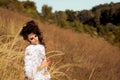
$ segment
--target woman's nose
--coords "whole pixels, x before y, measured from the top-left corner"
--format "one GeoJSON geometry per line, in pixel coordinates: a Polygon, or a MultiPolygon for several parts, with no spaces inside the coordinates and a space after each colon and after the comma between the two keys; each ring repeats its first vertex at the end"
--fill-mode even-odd
{"type": "Polygon", "coordinates": [[[36,36],[34,39],[34,40],[38,40],[36,36]]]}

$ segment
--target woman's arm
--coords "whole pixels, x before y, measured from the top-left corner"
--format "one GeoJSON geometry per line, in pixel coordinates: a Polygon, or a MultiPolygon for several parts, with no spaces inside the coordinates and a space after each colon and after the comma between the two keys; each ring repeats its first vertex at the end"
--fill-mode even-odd
{"type": "Polygon", "coordinates": [[[24,59],[25,63],[24,70],[25,68],[25,73],[28,78],[33,78],[32,63],[31,56],[32,55],[26,55],[24,59]]]}

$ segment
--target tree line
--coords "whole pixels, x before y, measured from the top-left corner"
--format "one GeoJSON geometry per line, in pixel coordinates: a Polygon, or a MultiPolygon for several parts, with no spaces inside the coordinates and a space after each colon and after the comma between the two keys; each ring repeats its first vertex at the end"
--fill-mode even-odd
{"type": "Polygon", "coordinates": [[[42,21],[46,21],[50,23],[51,24],[55,24],[63,28],[69,28],[81,33],[88,33],[92,36],[95,37],[99,37],[99,36],[103,37],[108,41],[120,47],[120,13],[120,2],[116,3],[110,2],[112,3],[106,4],[102,4],[95,6],[90,10],[75,11],[67,9],[68,10],[62,11],[58,11],[52,12],[52,7],[51,7],[47,5],[44,5],[43,4],[41,13],[38,12],[35,3],[32,1],[28,1],[30,0],[19,2],[21,1],[15,0],[0,0],[0,6],[4,8],[9,9],[9,10],[18,12],[25,15],[25,16],[29,16],[35,19],[38,19],[42,21]]]}
{"type": "Polygon", "coordinates": [[[40,14],[44,20],[50,22],[50,23],[54,23],[58,25],[63,28],[70,28],[78,32],[83,32],[88,33],[92,36],[96,36],[98,37],[100,36],[105,38],[105,39],[113,44],[114,44],[120,47],[120,1],[119,3],[115,3],[111,2],[110,4],[102,4],[101,6],[101,4],[92,8],[91,10],[74,11],[73,10],[57,11],[53,13],[52,12],[52,7],[48,6],[49,5],[44,5],[42,8],[42,13],[40,14]]]}

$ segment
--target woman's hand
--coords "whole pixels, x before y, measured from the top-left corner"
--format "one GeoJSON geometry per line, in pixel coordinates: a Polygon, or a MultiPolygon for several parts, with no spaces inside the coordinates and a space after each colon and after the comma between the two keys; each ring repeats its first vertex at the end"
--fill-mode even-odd
{"type": "Polygon", "coordinates": [[[37,69],[37,71],[39,71],[44,68],[49,66],[51,62],[49,59],[45,59],[47,60],[43,60],[41,64],[37,69]]]}
{"type": "Polygon", "coordinates": [[[50,59],[46,59],[48,63],[48,67],[50,65],[51,61],[50,59]]]}
{"type": "Polygon", "coordinates": [[[48,75],[49,73],[50,72],[46,71],[45,70],[44,75],[48,75]]]}
{"type": "Polygon", "coordinates": [[[44,60],[43,60],[41,64],[42,67],[44,68],[49,66],[50,64],[50,60],[48,59],[44,60]]]}

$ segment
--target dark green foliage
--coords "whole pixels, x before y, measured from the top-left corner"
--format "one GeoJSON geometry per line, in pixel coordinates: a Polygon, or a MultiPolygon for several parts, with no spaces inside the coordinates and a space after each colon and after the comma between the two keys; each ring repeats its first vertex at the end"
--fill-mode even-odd
{"type": "Polygon", "coordinates": [[[23,5],[25,10],[24,12],[29,16],[33,17],[31,18],[39,19],[39,14],[36,7],[35,3],[31,1],[25,1],[27,2],[22,2],[23,5]]]}
{"type": "Polygon", "coordinates": [[[99,36],[98,35],[97,31],[96,33],[96,28],[92,27],[94,26],[84,25],[84,27],[83,27],[85,32],[89,34],[93,37],[99,36]]]}
{"type": "Polygon", "coordinates": [[[79,11],[77,17],[79,18],[79,22],[80,21],[85,24],[85,23],[89,23],[94,17],[94,13],[93,15],[92,11],[84,10],[80,12],[79,11]]]}
{"type": "Polygon", "coordinates": [[[46,5],[43,5],[42,8],[42,12],[41,16],[46,20],[50,19],[52,16],[52,8],[46,5]]]}
{"type": "Polygon", "coordinates": [[[60,26],[64,28],[67,28],[68,26],[67,20],[66,22],[67,17],[66,13],[61,11],[57,11],[59,12],[55,12],[55,23],[60,26]]]}
{"type": "Polygon", "coordinates": [[[115,36],[114,41],[113,39],[114,44],[115,44],[120,47],[120,26],[118,26],[114,29],[113,33],[115,36]]]}
{"type": "Polygon", "coordinates": [[[0,0],[0,7],[2,7],[10,10],[13,11],[21,13],[25,15],[33,18],[42,20],[43,22],[46,21],[50,23],[54,23],[63,28],[70,28],[78,32],[84,32],[90,34],[92,36],[99,36],[103,37],[108,41],[120,47],[120,2],[116,3],[104,4],[93,7],[91,10],[74,11],[70,10],[62,11],[57,11],[53,13],[52,11],[52,7],[50,7],[47,5],[43,5],[42,8],[42,12],[40,13],[37,11],[36,6],[34,2],[30,1],[29,0],[20,2],[17,0],[0,0]]]}
{"type": "Polygon", "coordinates": [[[19,2],[18,0],[0,0],[0,7],[2,7],[8,9],[12,11],[18,12],[30,17],[37,19],[39,18],[39,14],[36,8],[36,6],[34,2],[30,1],[26,0],[28,1],[19,2]]]}
{"type": "Polygon", "coordinates": [[[66,11],[67,19],[66,20],[70,22],[74,22],[73,21],[78,19],[76,15],[76,12],[75,12],[71,10],[66,10],[65,13],[66,11]]]}
{"type": "Polygon", "coordinates": [[[73,20],[75,21],[71,22],[70,26],[73,27],[71,28],[78,32],[84,32],[84,28],[83,24],[78,21],[79,20],[73,20]]]}
{"type": "Polygon", "coordinates": [[[12,1],[10,0],[0,0],[0,6],[5,7],[7,5],[12,1]]]}
{"type": "Polygon", "coordinates": [[[94,20],[96,24],[96,26],[98,26],[102,24],[102,25],[106,25],[107,23],[111,23],[117,25],[120,23],[120,3],[110,3],[112,4],[108,4],[100,5],[95,7],[91,10],[94,14],[95,16],[94,20]]]}
{"type": "Polygon", "coordinates": [[[6,8],[13,11],[17,11],[16,10],[19,6],[19,2],[16,0],[0,0],[0,6],[4,8],[6,8]]]}
{"type": "Polygon", "coordinates": [[[27,2],[23,2],[23,5],[25,9],[27,9],[31,8],[32,9],[36,9],[35,3],[30,1],[25,1],[27,2]]]}

